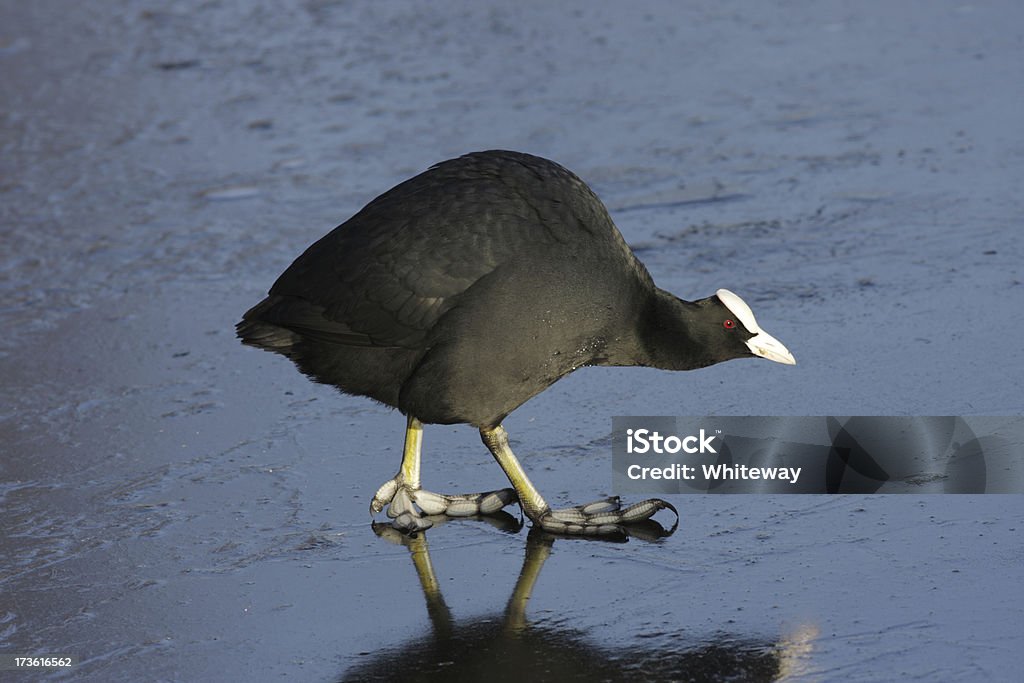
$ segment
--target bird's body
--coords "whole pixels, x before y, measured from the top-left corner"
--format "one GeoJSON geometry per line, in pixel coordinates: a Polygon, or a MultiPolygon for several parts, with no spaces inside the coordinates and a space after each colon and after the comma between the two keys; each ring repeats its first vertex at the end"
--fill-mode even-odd
{"type": "Polygon", "coordinates": [[[440,164],[389,191],[312,246],[275,282],[269,298],[245,317],[286,330],[287,351],[310,377],[354,394],[366,395],[429,423],[468,423],[480,427],[497,425],[508,413],[561,377],[582,365],[617,362],[614,354],[634,341],[620,338],[629,321],[639,315],[653,284],[644,266],[633,256],[599,200],[579,179],[561,167],[527,155],[498,153],[465,157],[440,164]]]}
{"type": "Polygon", "coordinates": [[[628,247],[601,202],[579,178],[554,162],[515,152],[492,151],[472,154],[441,163],[386,192],[309,248],[279,277],[265,300],[246,313],[237,331],[246,343],[287,355],[311,378],[397,408],[412,419],[430,423],[470,423],[485,432],[496,430],[511,411],[578,367],[589,365],[640,365],[687,370],[735,357],[756,355],[748,341],[760,333],[746,305],[725,300],[721,294],[691,304],[659,289],[628,247]],[[740,319],[746,329],[722,329],[725,318],[740,319]]]}

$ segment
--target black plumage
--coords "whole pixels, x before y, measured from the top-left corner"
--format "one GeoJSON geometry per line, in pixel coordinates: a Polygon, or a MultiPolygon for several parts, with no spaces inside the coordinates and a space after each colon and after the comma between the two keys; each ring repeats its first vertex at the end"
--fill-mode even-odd
{"type": "Polygon", "coordinates": [[[446,161],[380,195],[350,219],[308,248],[276,281],[267,298],[246,313],[236,329],[245,343],[287,355],[310,378],[400,409],[412,422],[473,424],[486,434],[495,431],[510,412],[568,373],[587,365],[633,365],[685,370],[743,356],[761,355],[749,341],[759,335],[786,349],[758,329],[746,305],[719,294],[696,302],[686,302],[656,287],[644,266],[632,253],[597,196],[575,175],[552,161],[514,152],[489,150],[446,161]]]}

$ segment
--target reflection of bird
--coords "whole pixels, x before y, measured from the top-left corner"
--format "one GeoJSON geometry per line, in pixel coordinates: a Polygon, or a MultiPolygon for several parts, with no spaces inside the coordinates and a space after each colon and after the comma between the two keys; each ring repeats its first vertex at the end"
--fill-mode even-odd
{"type": "Polygon", "coordinates": [[[495,511],[518,498],[527,516],[548,531],[578,534],[619,534],[621,524],[646,519],[669,504],[652,499],[620,510],[616,498],[567,510],[551,511],[510,450],[502,422],[511,411],[575,369],[588,365],[648,366],[685,371],[740,357],[759,356],[787,364],[796,362],[782,344],[760,329],[748,305],[727,289],[698,302],[685,302],[656,287],[646,269],[633,255],[598,198],[577,176],[551,161],[515,152],[489,151],[444,162],[386,192],[305,251],[278,279],[267,298],[247,312],[237,329],[244,343],[285,354],[313,379],[400,409],[408,418],[402,469],[375,494],[370,511],[388,510],[398,528],[416,530],[427,526],[418,513],[459,515],[495,511]],[[483,494],[444,496],[420,489],[421,422],[473,424],[515,488],[483,494]]]}
{"type": "Polygon", "coordinates": [[[807,675],[818,630],[813,624],[803,624],[781,641],[747,634],[720,633],[707,640],[674,632],[646,632],[642,641],[601,646],[576,629],[550,622],[533,624],[527,616],[527,607],[543,566],[551,554],[553,537],[535,528],[529,534],[522,568],[504,611],[466,620],[456,620],[444,598],[424,534],[411,539],[383,525],[375,525],[375,530],[384,537],[407,546],[424,594],[430,626],[426,635],[388,646],[368,655],[362,655],[343,675],[341,681],[488,681],[494,683],[532,681],[777,681],[807,675]]]}

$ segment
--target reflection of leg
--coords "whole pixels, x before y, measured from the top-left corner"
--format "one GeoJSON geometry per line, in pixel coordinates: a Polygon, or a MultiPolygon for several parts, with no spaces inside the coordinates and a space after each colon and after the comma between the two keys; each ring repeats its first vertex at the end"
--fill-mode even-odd
{"type": "Polygon", "coordinates": [[[525,513],[533,522],[550,533],[576,535],[621,535],[625,532],[619,525],[640,522],[648,519],[661,509],[668,509],[677,514],[673,505],[658,499],[649,499],[622,509],[617,496],[592,503],[562,510],[552,510],[531,482],[509,446],[507,434],[502,425],[481,429],[482,439],[506,474],[513,486],[525,513]]]}
{"type": "Polygon", "coordinates": [[[469,516],[479,514],[492,514],[515,501],[515,492],[511,489],[472,494],[454,495],[439,494],[421,489],[420,478],[422,435],[422,423],[413,416],[408,416],[402,463],[399,472],[378,489],[370,505],[370,514],[374,515],[387,507],[387,515],[392,518],[394,527],[410,533],[431,527],[430,520],[424,519],[420,511],[427,514],[446,514],[450,516],[469,516]]]}
{"type": "Polygon", "coordinates": [[[443,596],[433,568],[426,540],[423,534],[410,540],[409,548],[411,552],[413,562],[423,590],[429,616],[436,634],[446,636],[450,634],[452,626],[452,616],[443,596]]]}
{"type": "Polygon", "coordinates": [[[538,579],[540,571],[550,554],[555,539],[551,536],[543,533],[533,532],[528,537],[526,547],[526,553],[521,571],[514,590],[510,598],[506,609],[505,628],[507,633],[520,633],[527,628],[526,611],[527,604],[538,579]]]}
{"type": "Polygon", "coordinates": [[[403,545],[409,550],[424,596],[429,617],[436,637],[450,638],[453,627],[453,618],[444,598],[432,564],[425,533],[411,536],[401,532],[388,525],[374,523],[373,528],[377,535],[393,543],[403,545]]]}

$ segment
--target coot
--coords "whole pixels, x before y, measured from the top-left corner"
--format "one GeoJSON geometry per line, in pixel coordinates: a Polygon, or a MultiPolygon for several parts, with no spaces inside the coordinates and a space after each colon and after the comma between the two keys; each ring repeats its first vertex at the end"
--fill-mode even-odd
{"type": "Polygon", "coordinates": [[[645,520],[671,504],[654,498],[622,509],[615,498],[565,510],[552,510],[535,488],[510,449],[502,422],[509,413],[562,377],[583,366],[643,366],[685,371],[736,358],[757,356],[789,365],[796,362],[787,348],[760,328],[745,301],[727,289],[692,303],[659,289],[625,242],[601,201],[579,177],[550,160],[512,151],[485,151],[442,162],[386,192],[311,246],[276,280],[267,298],[245,313],[236,331],[244,343],[288,356],[309,378],[399,409],[408,419],[400,472],[377,490],[370,507],[373,515],[386,507],[395,527],[412,532],[430,525],[420,514],[466,515],[494,512],[517,500],[532,522],[553,533],[600,535],[623,533],[620,525],[645,520]],[[440,495],[420,487],[422,423],[473,424],[514,488],[468,495],[440,495]]]}

